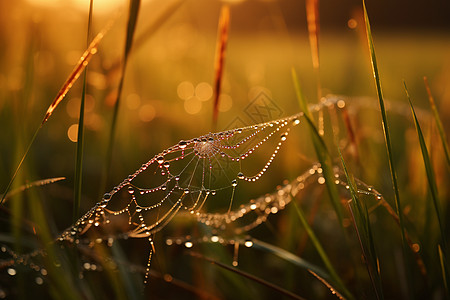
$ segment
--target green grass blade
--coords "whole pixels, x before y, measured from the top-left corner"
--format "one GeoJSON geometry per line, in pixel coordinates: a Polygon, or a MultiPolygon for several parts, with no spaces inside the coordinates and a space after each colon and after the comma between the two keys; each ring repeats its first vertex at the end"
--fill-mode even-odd
{"type": "Polygon", "coordinates": [[[437,220],[439,225],[442,242],[444,253],[446,253],[446,242],[443,223],[442,214],[440,206],[437,187],[433,166],[430,160],[429,154],[427,149],[424,137],[418,120],[409,94],[405,82],[404,85],[405,90],[411,109],[415,126],[419,140],[423,160],[425,167],[428,182],[433,202],[437,217],[437,220]]]}
{"type": "Polygon", "coordinates": [[[409,296],[413,297],[413,285],[411,277],[412,276],[410,264],[407,262],[409,255],[408,250],[408,245],[405,234],[406,229],[403,218],[403,213],[401,205],[398,183],[391,140],[384,100],[375,52],[371,31],[371,29],[368,14],[366,8],[365,1],[363,0],[363,5],[365,25],[366,33],[370,55],[371,64],[378,98],[381,115],[383,132],[385,139],[385,143],[387,152],[392,184],[393,186],[395,206],[399,219],[402,241],[404,259],[403,260],[408,284],[409,296]]]}
{"type": "Polygon", "coordinates": [[[370,24],[365,4],[365,1],[363,1],[364,15],[365,19],[366,31],[370,53],[371,64],[379,103],[385,140],[389,161],[390,172],[395,196],[395,202],[397,213],[399,217],[402,231],[402,235],[404,239],[404,229],[403,218],[401,213],[401,209],[399,193],[397,175],[394,162],[389,129],[387,117],[381,85],[373,41],[370,26],[370,24]]]}
{"type": "Polygon", "coordinates": [[[324,249],[312,229],[309,225],[304,214],[303,210],[299,207],[295,201],[293,196],[291,194],[292,201],[302,224],[321,258],[330,275],[330,277],[335,284],[337,288],[345,297],[349,299],[353,299],[353,297],[344,284],[335,270],[324,249]]]}
{"type": "Polygon", "coordinates": [[[352,176],[349,175],[347,168],[340,149],[338,148],[339,155],[348,184],[352,200],[350,203],[350,207],[353,217],[362,252],[365,259],[370,279],[377,299],[384,299],[382,288],[381,276],[379,270],[378,257],[376,251],[370,223],[368,211],[366,206],[363,208],[359,199],[357,192],[356,184],[352,176]]]}
{"type": "Polygon", "coordinates": [[[430,160],[424,137],[418,120],[409,94],[405,83],[404,81],[404,86],[405,90],[411,109],[414,121],[415,126],[418,136],[421,150],[426,172],[431,195],[433,202],[439,226],[440,234],[441,238],[441,242],[443,250],[439,252],[441,261],[441,266],[443,270],[443,278],[447,288],[450,283],[446,282],[448,279],[447,273],[448,274],[446,258],[447,253],[446,237],[444,223],[443,225],[442,211],[439,200],[437,187],[433,166],[430,160]]]}
{"type": "Polygon", "coordinates": [[[141,1],[139,0],[130,0],[129,13],[127,27],[127,31],[124,52],[122,69],[121,76],[118,88],[117,95],[114,107],[112,120],[109,135],[109,139],[106,151],[105,161],[100,188],[100,193],[103,193],[104,189],[105,189],[109,171],[112,157],[112,151],[113,149],[119,109],[121,100],[121,95],[123,87],[124,80],[127,63],[129,55],[132,45],[141,1]]]}
{"type": "MultiPolygon", "coordinates": [[[[83,78],[83,83],[79,115],[78,128],[77,138],[76,161],[75,169],[74,192],[73,217],[73,223],[78,219],[80,212],[81,195],[82,187],[83,150],[84,146],[84,117],[85,103],[87,76],[87,66],[84,71],[83,78]]],[[[88,15],[87,38],[87,45],[89,45],[90,36],[92,20],[93,0],[90,0],[89,11],[88,15]]]]}
{"type": "Polygon", "coordinates": [[[426,77],[424,77],[424,80],[429,100],[430,104],[433,114],[440,136],[444,151],[447,162],[447,166],[450,167],[450,154],[449,147],[447,141],[447,137],[443,128],[443,125],[441,120],[433,97],[426,77]]]}
{"type": "Polygon", "coordinates": [[[298,100],[299,105],[311,129],[312,135],[313,144],[319,161],[323,170],[323,174],[327,188],[328,193],[330,197],[332,204],[335,210],[342,228],[343,220],[343,214],[339,196],[336,186],[334,183],[334,175],[332,161],[331,157],[324,141],[319,132],[314,124],[313,117],[310,111],[309,111],[307,103],[302,93],[295,69],[292,69],[292,76],[295,89],[298,100]]]}

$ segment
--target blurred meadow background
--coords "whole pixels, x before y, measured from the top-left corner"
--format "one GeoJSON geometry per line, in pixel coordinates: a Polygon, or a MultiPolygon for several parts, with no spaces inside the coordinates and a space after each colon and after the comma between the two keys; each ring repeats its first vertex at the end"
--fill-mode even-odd
{"type": "MultiPolygon", "coordinates": [[[[124,72],[124,52],[130,32],[130,2],[122,0],[94,0],[88,35],[89,0],[24,0],[0,2],[0,194],[4,199],[0,207],[0,298],[13,299],[206,299],[334,299],[338,297],[353,299],[448,299],[447,244],[449,240],[449,163],[444,147],[448,140],[441,135],[435,120],[442,120],[444,133],[450,129],[450,4],[439,1],[366,1],[390,129],[393,161],[396,168],[403,221],[399,225],[380,110],[372,72],[362,1],[352,0],[339,1],[243,0],[216,1],[206,0],[143,1],[137,9],[135,29],[124,72]],[[100,200],[102,196],[153,157],[181,140],[292,116],[301,111],[294,81],[298,83],[308,104],[329,103],[311,117],[318,128],[321,115],[325,118],[322,138],[330,153],[330,165],[339,167],[344,185],[338,189],[343,218],[339,218],[323,180],[312,179],[290,204],[270,212],[268,218],[254,229],[225,236],[193,218],[177,215],[165,228],[153,235],[153,246],[145,239],[101,239],[97,246],[78,247],[69,243],[59,246],[51,242],[100,200]],[[89,63],[85,80],[82,73],[30,144],[49,107],[92,39],[114,19],[89,63]],[[218,106],[217,125],[213,123],[219,19],[223,5],[229,6],[229,25],[218,106]],[[348,203],[354,195],[343,170],[338,147],[349,172],[364,183],[357,182],[363,204],[368,216],[355,216],[348,203]],[[319,70],[313,67],[314,52],[311,48],[311,31],[307,22],[307,2],[317,4],[319,70]],[[407,85],[428,151],[434,179],[430,179],[403,82],[407,85]],[[82,168],[76,165],[81,102],[85,103],[82,168]],[[148,283],[143,285],[148,253],[154,247],[148,283]],[[440,118],[433,114],[424,80],[425,75],[440,118]],[[7,186],[25,153],[25,158],[11,186],[7,186]],[[24,259],[21,255],[45,248],[45,252],[24,259]],[[372,233],[361,236],[360,218],[367,221],[362,227],[372,233]],[[411,243],[402,243],[402,227],[411,243]],[[373,188],[381,194],[379,199],[370,192],[373,188]],[[321,269],[326,278],[311,272],[321,269]],[[79,196],[79,211],[73,204],[79,196]],[[429,186],[437,186],[437,197],[429,186]],[[36,182],[50,178],[53,183],[36,182]],[[81,170],[81,181],[75,176],[81,170]]],[[[273,193],[308,170],[319,161],[314,133],[303,118],[289,136],[261,181],[238,184],[231,206],[234,210],[256,198],[273,193]]],[[[210,198],[203,210],[227,213],[231,197],[210,198]]],[[[245,165],[249,170],[261,170],[275,147],[268,145],[267,153],[258,153],[245,165]]]]}

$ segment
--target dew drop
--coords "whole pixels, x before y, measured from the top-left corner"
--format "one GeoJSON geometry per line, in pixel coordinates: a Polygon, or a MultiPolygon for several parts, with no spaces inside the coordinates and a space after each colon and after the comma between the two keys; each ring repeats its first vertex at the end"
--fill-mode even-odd
{"type": "Polygon", "coordinates": [[[185,245],[186,248],[192,248],[193,247],[193,243],[190,241],[186,241],[184,245],[185,245]]]}
{"type": "Polygon", "coordinates": [[[110,193],[106,193],[103,195],[103,199],[108,201],[109,200],[111,199],[111,194],[110,193]]]}
{"type": "Polygon", "coordinates": [[[242,179],[240,180],[244,179],[244,174],[241,172],[240,171],[237,175],[238,179],[242,179]]]}
{"type": "Polygon", "coordinates": [[[134,188],[131,186],[129,186],[128,189],[128,193],[130,194],[134,194],[134,188]]]}
{"type": "Polygon", "coordinates": [[[15,276],[17,273],[15,269],[13,268],[8,268],[7,273],[11,276],[15,276]]]}
{"type": "Polygon", "coordinates": [[[179,181],[180,180],[180,176],[176,176],[175,179],[177,181],[179,181]]]}
{"type": "Polygon", "coordinates": [[[232,179],[232,183],[231,183],[233,187],[236,187],[237,186],[237,182],[235,178],[233,181],[232,179]]]}
{"type": "Polygon", "coordinates": [[[156,159],[159,164],[162,164],[164,161],[164,157],[162,156],[158,156],[156,159]]]}
{"type": "Polygon", "coordinates": [[[187,144],[187,142],[182,140],[183,141],[180,141],[178,145],[180,149],[182,149],[186,148],[187,144]]]}
{"type": "Polygon", "coordinates": [[[301,121],[297,118],[296,117],[293,121],[294,126],[295,125],[298,125],[300,122],[301,121]]]}
{"type": "Polygon", "coordinates": [[[41,277],[36,277],[35,280],[36,284],[41,285],[45,282],[44,281],[41,277]]]}
{"type": "Polygon", "coordinates": [[[216,191],[214,190],[212,190],[211,193],[213,196],[216,195],[216,191]]]}
{"type": "Polygon", "coordinates": [[[166,162],[165,161],[163,165],[165,168],[169,168],[170,167],[170,163],[167,161],[166,162]]]}
{"type": "Polygon", "coordinates": [[[214,242],[215,243],[219,241],[219,237],[217,235],[213,235],[212,237],[211,235],[211,242],[214,242]]]}
{"type": "Polygon", "coordinates": [[[285,134],[281,135],[281,141],[286,141],[287,137],[287,133],[283,133],[285,134]]]}
{"type": "Polygon", "coordinates": [[[244,246],[248,248],[252,247],[253,246],[253,242],[251,240],[247,239],[244,243],[244,246]]]}

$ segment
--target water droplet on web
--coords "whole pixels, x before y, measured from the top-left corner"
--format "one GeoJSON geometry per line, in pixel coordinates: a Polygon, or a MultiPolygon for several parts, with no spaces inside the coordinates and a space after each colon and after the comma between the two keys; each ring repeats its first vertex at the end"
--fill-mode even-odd
{"type": "Polygon", "coordinates": [[[213,235],[212,237],[211,235],[211,242],[214,242],[215,243],[219,241],[219,237],[217,235],[213,235]]]}
{"type": "Polygon", "coordinates": [[[186,148],[187,144],[187,142],[182,140],[183,141],[178,142],[180,143],[178,144],[180,149],[182,149],[186,148]]]}
{"type": "Polygon", "coordinates": [[[237,175],[238,179],[242,179],[240,180],[244,179],[244,174],[241,172],[240,171],[237,175]]]}
{"type": "Polygon", "coordinates": [[[237,186],[237,182],[235,178],[233,181],[232,179],[232,183],[231,183],[233,187],[236,187],[237,186]]]}
{"type": "Polygon", "coordinates": [[[244,246],[248,248],[252,247],[253,246],[253,242],[249,239],[248,239],[244,242],[244,246]]]}
{"type": "Polygon", "coordinates": [[[165,168],[169,168],[170,167],[170,163],[167,161],[166,162],[165,161],[163,165],[165,168]]]}
{"type": "Polygon", "coordinates": [[[164,157],[162,156],[158,156],[156,159],[156,161],[160,164],[162,164],[164,161],[164,157]]]}
{"type": "Polygon", "coordinates": [[[130,194],[134,194],[134,188],[131,186],[129,186],[128,189],[128,193],[130,194]]]}
{"type": "Polygon", "coordinates": [[[193,247],[193,243],[190,241],[186,241],[184,244],[185,247],[188,248],[192,248],[193,247]]]}
{"type": "Polygon", "coordinates": [[[167,188],[166,184],[165,186],[164,184],[162,187],[161,185],[161,190],[165,191],[167,188]]]}
{"type": "Polygon", "coordinates": [[[106,200],[110,200],[111,198],[111,194],[110,193],[106,193],[103,195],[103,199],[106,200]]]}
{"type": "Polygon", "coordinates": [[[180,180],[180,176],[176,176],[175,179],[177,181],[179,181],[180,180]]]}
{"type": "Polygon", "coordinates": [[[17,273],[15,269],[13,268],[9,268],[8,267],[7,272],[10,276],[15,276],[17,273]]]}
{"type": "Polygon", "coordinates": [[[36,277],[35,280],[36,284],[41,285],[45,282],[44,281],[41,277],[36,277]]]}

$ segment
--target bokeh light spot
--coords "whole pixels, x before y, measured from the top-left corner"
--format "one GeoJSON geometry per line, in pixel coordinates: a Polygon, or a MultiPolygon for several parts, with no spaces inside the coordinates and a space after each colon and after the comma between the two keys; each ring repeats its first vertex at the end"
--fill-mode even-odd
{"type": "Polygon", "coordinates": [[[133,110],[138,109],[141,103],[141,99],[139,95],[135,93],[132,93],[128,95],[126,99],[126,104],[128,109],[133,110]]]}
{"type": "Polygon", "coordinates": [[[202,101],[207,101],[211,98],[213,94],[213,90],[210,84],[209,84],[205,82],[200,82],[195,88],[195,95],[202,101]]]}
{"type": "Polygon", "coordinates": [[[202,107],[202,103],[198,97],[194,96],[192,97],[191,97],[184,102],[184,107],[186,112],[193,115],[199,113],[202,107]]]}
{"type": "Polygon", "coordinates": [[[154,118],[156,115],[156,111],[154,107],[150,104],[146,104],[142,106],[139,111],[139,117],[141,121],[145,122],[149,122],[154,119],[154,118]]]}
{"type": "Polygon", "coordinates": [[[186,100],[194,96],[195,89],[192,83],[188,81],[184,81],[180,83],[177,88],[177,93],[180,99],[186,100]]]}
{"type": "Polygon", "coordinates": [[[67,132],[67,135],[71,142],[77,142],[78,132],[78,124],[74,124],[70,126],[67,132]]]}

